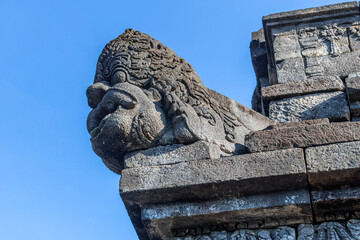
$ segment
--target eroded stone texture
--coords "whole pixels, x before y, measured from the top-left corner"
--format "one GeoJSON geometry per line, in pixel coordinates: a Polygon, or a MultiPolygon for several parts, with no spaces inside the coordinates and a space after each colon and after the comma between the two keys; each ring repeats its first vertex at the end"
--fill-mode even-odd
{"type": "Polygon", "coordinates": [[[275,125],[266,130],[249,133],[246,137],[245,144],[249,152],[271,151],[274,150],[298,147],[308,147],[328,144],[353,141],[360,141],[360,122],[350,122],[330,123],[330,124],[323,120],[319,120],[318,124],[311,119],[310,124],[306,124],[308,121],[280,124],[275,125]]]}
{"type": "MultiPolygon", "coordinates": [[[[197,203],[180,203],[165,205],[144,206],[142,213],[142,219],[152,239],[168,239],[172,232],[168,230],[173,228],[173,233],[177,231],[177,235],[181,235],[186,232],[186,228],[194,229],[199,226],[198,232],[202,232],[206,226],[228,226],[242,222],[249,223],[261,219],[277,219],[281,218],[298,219],[293,224],[300,223],[311,218],[311,212],[309,194],[307,190],[297,190],[299,191],[283,192],[261,195],[248,196],[240,198],[230,199],[225,199],[218,201],[209,201],[197,203]]],[[[280,227],[270,232],[272,239],[281,240],[284,235],[295,238],[295,231],[286,227],[280,227]]],[[[279,225],[279,222],[273,221],[262,221],[262,225],[248,224],[249,228],[253,227],[258,228],[275,227],[279,225]]],[[[231,233],[234,238],[238,233],[246,235],[246,232],[231,233]]],[[[224,237],[228,236],[224,231],[224,237]]],[[[248,232],[249,238],[252,232],[248,232]]],[[[262,236],[266,235],[262,232],[262,236]]]]}
{"type": "Polygon", "coordinates": [[[350,77],[345,80],[346,86],[346,90],[350,106],[351,115],[352,119],[356,119],[355,120],[360,117],[360,76],[356,76],[354,77],[350,77]]]}
{"type": "Polygon", "coordinates": [[[218,145],[202,141],[195,142],[197,143],[187,145],[177,144],[165,146],[160,146],[143,150],[132,152],[126,155],[124,159],[125,161],[125,168],[129,168],[145,166],[151,166],[169,164],[173,164],[181,162],[188,161],[206,159],[215,158],[219,158],[225,154],[220,150],[220,147],[218,145]]]}
{"type": "Polygon", "coordinates": [[[334,239],[341,240],[349,240],[351,239],[358,240],[360,229],[360,221],[356,219],[350,219],[346,224],[337,222],[325,222],[319,225],[306,224],[302,224],[298,226],[298,235],[297,239],[300,240],[336,240],[334,239]],[[354,231],[351,229],[357,229],[354,231]]]}
{"type": "MultiPolygon", "coordinates": [[[[314,217],[317,222],[328,221],[340,220],[344,220],[348,219],[352,217],[360,217],[360,187],[346,187],[346,184],[343,184],[342,188],[326,190],[315,190],[311,191],[312,209],[313,209],[314,217]]],[[[354,180],[353,182],[349,184],[354,184],[354,180]]]]}
{"type": "Polygon", "coordinates": [[[181,237],[173,237],[172,240],[198,240],[202,239],[211,240],[265,240],[280,240],[278,239],[287,240],[360,240],[360,220],[356,219],[351,219],[345,222],[326,222],[314,225],[312,224],[301,224],[297,227],[297,231],[293,228],[285,226],[274,229],[262,229],[256,230],[242,229],[231,232],[217,231],[201,235],[189,235],[181,237]]]}
{"type": "Polygon", "coordinates": [[[291,98],[287,98],[280,100],[275,100],[270,102],[269,107],[269,117],[274,120],[280,122],[288,122],[297,121],[320,118],[328,118],[332,121],[350,120],[350,113],[348,105],[345,94],[339,91],[337,92],[322,93],[310,94],[291,98]]]}
{"type": "Polygon", "coordinates": [[[344,90],[344,85],[339,77],[331,76],[326,77],[322,77],[315,79],[307,80],[303,82],[298,82],[283,84],[278,84],[261,88],[262,97],[267,101],[291,97],[308,94],[312,93],[332,91],[340,91],[344,90]]]}
{"type": "Polygon", "coordinates": [[[140,204],[145,204],[165,202],[180,201],[214,199],[221,197],[237,196],[262,192],[268,192],[301,188],[306,186],[305,167],[305,163],[302,149],[291,149],[284,150],[241,155],[217,159],[199,160],[159,166],[148,166],[137,168],[124,168],[120,184],[122,200],[131,201],[140,204]]]}
{"type": "Polygon", "coordinates": [[[332,187],[350,186],[359,185],[360,181],[360,141],[353,142],[350,142],[333,144],[322,146],[312,147],[305,149],[305,156],[307,164],[308,179],[312,189],[320,189],[332,187]]]}
{"type": "Polygon", "coordinates": [[[304,64],[304,60],[301,58],[292,58],[288,59],[285,59],[276,64],[277,79],[277,83],[281,84],[284,83],[294,82],[305,81],[306,79],[305,69],[304,64]]]}
{"type": "Polygon", "coordinates": [[[93,108],[88,117],[87,124],[94,150],[111,170],[120,174],[124,166],[123,159],[124,155],[129,152],[163,145],[180,144],[189,144],[201,140],[217,144],[224,153],[240,153],[243,149],[241,145],[247,132],[268,125],[271,121],[265,117],[206,88],[190,64],[178,56],[170,49],[151,37],[140,32],[129,29],[117,38],[109,42],[105,47],[98,60],[94,84],[88,88],[87,93],[89,106],[93,108]],[[245,119],[243,123],[241,119],[245,119]]]}
{"type": "Polygon", "coordinates": [[[288,12],[270,15],[263,18],[265,36],[268,48],[268,57],[271,68],[276,66],[277,76],[277,81],[269,81],[273,83],[279,83],[300,82],[306,79],[322,76],[336,76],[345,77],[351,73],[358,71],[360,64],[359,57],[359,6],[357,2],[346,3],[321,7],[288,12]],[[295,66],[292,68],[286,68],[292,64],[295,66]]]}

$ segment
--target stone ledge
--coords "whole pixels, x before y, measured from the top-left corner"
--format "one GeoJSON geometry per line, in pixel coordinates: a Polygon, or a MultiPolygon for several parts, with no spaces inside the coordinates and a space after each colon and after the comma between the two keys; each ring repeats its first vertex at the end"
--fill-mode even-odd
{"type": "Polygon", "coordinates": [[[293,220],[292,224],[299,224],[312,219],[311,215],[310,198],[308,190],[298,190],[296,191],[254,195],[245,197],[202,202],[194,202],[170,204],[146,206],[143,207],[141,217],[145,227],[151,239],[169,239],[172,235],[171,230],[190,228],[215,225],[225,225],[238,224],[242,222],[246,224],[258,221],[263,223],[256,228],[276,227],[280,225],[275,219],[285,218],[293,220]]]}
{"type": "Polygon", "coordinates": [[[347,188],[328,190],[317,190],[311,191],[312,206],[314,215],[314,219],[318,222],[326,221],[343,220],[355,217],[360,218],[360,187],[353,187],[351,188],[347,188]]]}
{"type": "Polygon", "coordinates": [[[268,15],[263,17],[263,22],[281,21],[281,20],[302,18],[322,15],[333,14],[339,12],[359,11],[359,5],[357,1],[352,1],[354,2],[347,2],[343,3],[324,6],[299,10],[284,12],[273,14],[268,15]]]}
{"type": "Polygon", "coordinates": [[[307,80],[303,82],[295,82],[283,84],[277,84],[270,86],[262,88],[261,90],[264,101],[276,100],[284,98],[292,97],[311,93],[324,92],[336,91],[340,91],[344,90],[344,85],[339,77],[330,76],[328,77],[324,77],[317,79],[311,80],[307,80]]]}
{"type": "Polygon", "coordinates": [[[177,201],[187,201],[217,199],[228,197],[242,196],[262,192],[262,193],[303,188],[306,188],[305,162],[302,148],[276,151],[240,155],[218,159],[198,160],[168,165],[139,167],[140,168],[129,168],[123,170],[120,186],[121,195],[124,201],[130,201],[137,204],[166,203],[177,201]]]}
{"type": "Polygon", "coordinates": [[[328,144],[353,141],[360,141],[360,122],[344,122],[325,124],[306,125],[301,122],[297,123],[288,123],[282,125],[282,124],[275,125],[275,129],[256,131],[245,136],[245,144],[248,152],[256,152],[269,151],[299,147],[303,148],[328,144]],[[285,127],[289,124],[293,127],[285,127]]]}
{"type": "Polygon", "coordinates": [[[305,157],[307,164],[308,179],[311,189],[324,189],[348,186],[355,186],[360,185],[360,140],[355,142],[340,143],[316,147],[312,147],[305,149],[305,157]]]}

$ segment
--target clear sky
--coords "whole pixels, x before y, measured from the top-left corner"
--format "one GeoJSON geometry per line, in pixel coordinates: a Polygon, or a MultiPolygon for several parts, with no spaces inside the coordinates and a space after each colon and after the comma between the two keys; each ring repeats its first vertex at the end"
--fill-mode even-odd
{"type": "Polygon", "coordinates": [[[86,128],[86,119],[90,109],[87,105],[85,90],[93,81],[97,59],[106,43],[130,28],[144,32],[159,40],[193,65],[205,85],[249,107],[256,81],[251,62],[249,47],[251,32],[260,29],[262,16],[279,12],[342,2],[342,1],[309,0],[295,1],[290,0],[226,1],[195,0],[139,1],[91,1],[60,1],[1,1],[0,8],[0,71],[1,109],[0,132],[0,239],[55,240],[73,239],[102,240],[112,239],[131,240],[137,238],[119,195],[119,176],[108,170],[99,158],[93,153],[86,128]]]}

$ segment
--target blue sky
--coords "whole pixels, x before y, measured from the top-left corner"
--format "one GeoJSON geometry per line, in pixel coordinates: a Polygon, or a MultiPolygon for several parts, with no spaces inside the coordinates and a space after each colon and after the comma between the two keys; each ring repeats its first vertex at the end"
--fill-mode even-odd
{"type": "Polygon", "coordinates": [[[99,158],[93,153],[86,128],[86,118],[89,111],[85,94],[86,89],[93,81],[97,59],[106,43],[121,34],[127,28],[133,28],[146,33],[159,40],[193,65],[206,86],[249,106],[256,81],[252,68],[249,47],[251,32],[260,29],[262,16],[273,13],[342,2],[338,1],[309,0],[295,1],[286,0],[238,1],[184,1],[177,0],[169,1],[42,1],[32,0],[28,1],[3,1],[0,6],[0,54],[0,92],[1,107],[0,130],[0,193],[0,240],[25,239],[29,240],[54,239],[118,239],[131,240],[137,238],[119,195],[119,176],[108,170],[99,158]]]}

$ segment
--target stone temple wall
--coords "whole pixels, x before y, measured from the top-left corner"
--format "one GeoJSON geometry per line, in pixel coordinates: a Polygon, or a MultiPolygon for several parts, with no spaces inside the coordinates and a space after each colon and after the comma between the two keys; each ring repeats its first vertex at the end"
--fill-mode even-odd
{"type": "Polygon", "coordinates": [[[253,39],[250,45],[254,67],[258,81],[258,85],[253,98],[253,108],[279,122],[287,122],[319,118],[328,118],[332,121],[346,121],[351,119],[355,121],[360,119],[360,96],[359,92],[360,80],[360,63],[359,59],[360,49],[360,34],[359,7],[357,2],[349,2],[347,3],[269,15],[263,18],[264,28],[253,34],[253,39]]]}
{"type": "Polygon", "coordinates": [[[270,15],[263,18],[263,29],[253,33],[250,48],[257,79],[257,87],[254,93],[252,110],[203,86],[200,78],[186,61],[180,58],[170,49],[148,35],[130,29],[108,44],[99,58],[94,84],[87,89],[89,104],[93,109],[88,118],[88,126],[94,151],[100,156],[109,169],[121,175],[120,194],[139,239],[206,240],[360,240],[360,32],[360,13],[358,1],[333,5],[270,15]]]}

